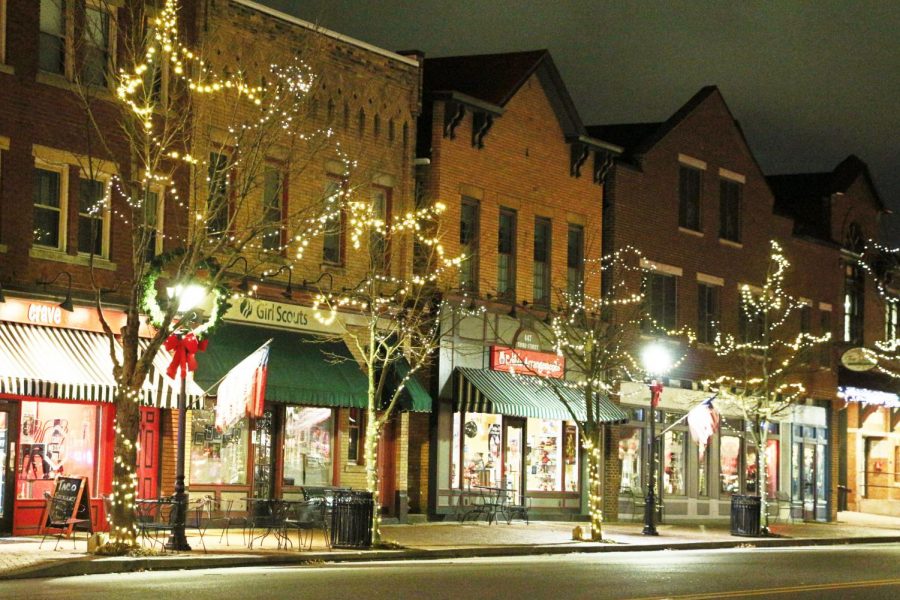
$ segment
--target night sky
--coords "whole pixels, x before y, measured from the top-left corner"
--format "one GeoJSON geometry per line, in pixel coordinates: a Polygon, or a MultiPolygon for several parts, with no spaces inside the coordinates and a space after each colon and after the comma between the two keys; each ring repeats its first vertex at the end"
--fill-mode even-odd
{"type": "MultiPolygon", "coordinates": [[[[829,171],[851,152],[867,162],[882,198],[895,212],[900,213],[900,4],[897,0],[854,1],[820,0],[800,2],[782,0],[766,2],[581,0],[457,1],[349,0],[261,0],[266,4],[357,39],[391,50],[416,48],[433,57],[548,48],[586,125],[665,120],[704,85],[717,84],[748,137],[751,147],[766,173],[829,171]]],[[[900,214],[889,217],[890,240],[900,244],[900,214]]]]}

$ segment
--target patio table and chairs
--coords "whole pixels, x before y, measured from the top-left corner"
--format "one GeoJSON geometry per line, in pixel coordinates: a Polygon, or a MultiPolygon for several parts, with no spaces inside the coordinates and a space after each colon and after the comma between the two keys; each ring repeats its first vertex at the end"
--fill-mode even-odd
{"type": "Polygon", "coordinates": [[[513,518],[520,518],[528,522],[528,505],[524,498],[510,489],[501,487],[485,486],[472,486],[460,492],[457,505],[457,517],[461,524],[469,519],[476,520],[483,516],[487,520],[488,526],[502,517],[509,525],[513,518]]]}

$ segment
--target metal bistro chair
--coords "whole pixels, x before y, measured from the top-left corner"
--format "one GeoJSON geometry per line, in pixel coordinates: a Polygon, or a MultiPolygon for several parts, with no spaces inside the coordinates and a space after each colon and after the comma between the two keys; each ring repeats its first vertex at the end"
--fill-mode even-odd
{"type": "Polygon", "coordinates": [[[315,531],[318,530],[322,532],[326,545],[330,549],[329,521],[325,502],[321,499],[317,500],[285,502],[285,517],[282,527],[282,537],[289,543],[288,530],[296,530],[298,539],[298,550],[302,549],[304,542],[304,532],[307,540],[307,548],[311,550],[315,531]]]}
{"type": "Polygon", "coordinates": [[[160,540],[160,534],[171,535],[174,529],[174,522],[177,510],[177,504],[172,497],[150,500],[138,500],[135,504],[136,521],[140,537],[144,540],[149,540],[151,545],[158,544],[165,553],[165,540],[160,540]]]}
{"type": "Polygon", "coordinates": [[[204,553],[207,553],[204,536],[212,520],[212,511],[213,499],[210,495],[189,503],[185,517],[185,529],[195,529],[198,533],[204,553]]]}
{"type": "Polygon", "coordinates": [[[530,500],[520,493],[516,493],[512,490],[503,490],[500,504],[498,508],[499,513],[506,517],[506,521],[509,526],[514,518],[519,518],[525,521],[526,525],[530,525],[528,511],[530,507],[530,500]]]}
{"type": "MultiPolygon", "coordinates": [[[[249,539],[249,547],[252,548],[257,539],[261,545],[270,534],[274,535],[280,548],[283,537],[284,523],[286,516],[286,503],[277,499],[265,499],[252,502],[253,507],[248,517],[249,539]],[[258,529],[265,530],[261,535],[255,535],[258,529]]],[[[285,541],[289,543],[286,537],[285,541]]]]}
{"type": "Polygon", "coordinates": [[[236,511],[235,504],[239,501],[236,499],[218,500],[208,495],[208,515],[207,528],[218,528],[222,529],[222,533],[220,534],[219,543],[225,538],[226,546],[230,546],[229,534],[231,527],[240,527],[242,535],[242,543],[247,544],[246,537],[248,525],[248,517],[241,511],[236,511]]]}

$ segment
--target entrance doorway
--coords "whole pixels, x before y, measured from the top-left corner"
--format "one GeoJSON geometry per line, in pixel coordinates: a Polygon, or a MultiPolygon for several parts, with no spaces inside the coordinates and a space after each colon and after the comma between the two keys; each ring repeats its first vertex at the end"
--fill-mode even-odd
{"type": "Polygon", "coordinates": [[[891,469],[888,468],[891,447],[886,437],[865,437],[865,464],[863,496],[867,499],[887,500],[890,486],[891,469]]]}
{"type": "Polygon", "coordinates": [[[816,467],[817,463],[816,458],[816,444],[804,443],[803,448],[801,493],[802,497],[802,517],[804,521],[813,521],[816,517],[815,511],[816,505],[816,480],[817,472],[816,467]]]}
{"type": "Polygon", "coordinates": [[[507,418],[505,422],[504,429],[505,451],[504,458],[504,486],[518,503],[522,494],[523,476],[522,469],[524,449],[524,420],[507,418]]]}
{"type": "Polygon", "coordinates": [[[16,448],[17,432],[17,420],[16,405],[0,401],[0,533],[8,534],[12,532],[13,526],[13,507],[15,487],[16,448]]]}

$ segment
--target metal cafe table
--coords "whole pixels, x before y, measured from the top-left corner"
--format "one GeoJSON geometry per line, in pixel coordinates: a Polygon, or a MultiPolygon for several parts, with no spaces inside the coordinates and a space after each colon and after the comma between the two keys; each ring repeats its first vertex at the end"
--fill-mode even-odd
{"type": "Polygon", "coordinates": [[[476,520],[483,514],[486,518],[489,525],[497,518],[497,514],[504,512],[504,507],[508,498],[508,492],[506,488],[486,486],[472,486],[460,494],[458,509],[459,522],[464,522],[469,518],[476,520]]]}

